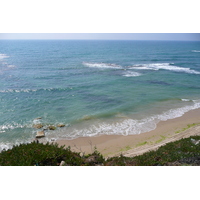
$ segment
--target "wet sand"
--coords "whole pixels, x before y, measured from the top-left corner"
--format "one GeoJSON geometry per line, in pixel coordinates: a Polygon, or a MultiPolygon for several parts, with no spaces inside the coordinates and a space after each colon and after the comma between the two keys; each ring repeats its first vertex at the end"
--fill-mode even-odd
{"type": "Polygon", "coordinates": [[[60,145],[70,146],[72,151],[82,152],[87,154],[93,152],[95,148],[100,152],[106,157],[119,156],[121,153],[125,156],[132,156],[139,155],[145,152],[150,150],[154,150],[160,146],[172,141],[178,140],[182,138],[188,137],[192,135],[200,135],[200,109],[196,109],[186,113],[181,117],[160,122],[155,130],[149,132],[143,133],[136,135],[123,136],[115,135],[105,135],[93,137],[81,137],[76,139],[70,140],[57,140],[56,142],[60,145]],[[188,128],[189,124],[196,124],[188,128]]]}

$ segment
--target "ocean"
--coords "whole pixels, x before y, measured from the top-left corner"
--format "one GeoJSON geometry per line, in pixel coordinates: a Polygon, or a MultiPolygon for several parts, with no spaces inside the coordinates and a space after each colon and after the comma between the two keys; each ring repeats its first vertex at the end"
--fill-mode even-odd
{"type": "Polygon", "coordinates": [[[155,129],[158,122],[179,117],[188,111],[200,108],[200,42],[178,41],[134,41],[56,40],[0,40],[0,150],[9,148],[17,144],[30,142],[34,140],[37,130],[32,125],[41,123],[45,126],[62,124],[66,126],[55,130],[45,130],[45,136],[44,141],[48,141],[60,139],[72,139],[84,136],[111,135],[130,135],[143,133],[155,129]]]}

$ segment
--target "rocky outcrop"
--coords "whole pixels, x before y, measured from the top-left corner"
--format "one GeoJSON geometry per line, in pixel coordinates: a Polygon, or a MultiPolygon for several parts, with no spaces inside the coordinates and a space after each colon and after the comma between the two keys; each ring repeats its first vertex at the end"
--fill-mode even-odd
{"type": "Polygon", "coordinates": [[[40,138],[45,137],[45,135],[44,131],[38,131],[36,135],[36,138],[40,138]]]}
{"type": "Polygon", "coordinates": [[[57,127],[62,128],[60,127],[65,127],[65,125],[63,124],[58,124],[57,127]]]}
{"type": "Polygon", "coordinates": [[[43,118],[41,117],[37,117],[39,118],[35,118],[35,120],[38,120],[43,118]]]}
{"type": "Polygon", "coordinates": [[[85,163],[95,163],[96,161],[96,156],[92,156],[88,157],[86,160],[85,158],[85,163]]]}
{"type": "Polygon", "coordinates": [[[35,124],[34,123],[33,128],[40,129],[44,126],[41,124],[35,124]]]}
{"type": "Polygon", "coordinates": [[[200,166],[200,156],[195,156],[197,157],[192,157],[184,158],[180,160],[172,162],[168,162],[163,165],[166,166],[200,166]]]}
{"type": "Polygon", "coordinates": [[[198,145],[200,142],[200,140],[196,140],[191,138],[191,142],[195,145],[198,145]]]}
{"type": "Polygon", "coordinates": [[[102,165],[103,163],[101,162],[103,162],[101,157],[99,156],[101,155],[92,155],[90,156],[84,160],[84,163],[88,165],[93,165],[97,166],[98,165],[102,165]]]}
{"type": "Polygon", "coordinates": [[[65,166],[66,165],[65,161],[61,161],[61,162],[59,166],[65,166]]]}
{"type": "Polygon", "coordinates": [[[51,130],[55,130],[56,128],[56,127],[51,125],[47,127],[49,128],[47,129],[51,130]]]}

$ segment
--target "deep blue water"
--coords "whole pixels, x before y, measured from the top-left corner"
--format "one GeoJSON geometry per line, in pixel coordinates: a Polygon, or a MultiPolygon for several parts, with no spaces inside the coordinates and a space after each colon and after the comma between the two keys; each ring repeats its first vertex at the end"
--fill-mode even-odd
{"type": "Polygon", "coordinates": [[[62,138],[70,139],[82,136],[93,136],[101,134],[121,134],[125,135],[136,134],[154,129],[160,120],[165,120],[181,116],[186,112],[200,107],[200,42],[156,41],[98,41],[36,40],[0,40],[0,147],[5,148],[21,142],[30,142],[35,138],[36,130],[32,127],[34,123],[39,123],[56,125],[63,122],[67,127],[51,131],[46,131],[46,140],[62,138]],[[42,119],[35,120],[38,116],[42,119]]]}

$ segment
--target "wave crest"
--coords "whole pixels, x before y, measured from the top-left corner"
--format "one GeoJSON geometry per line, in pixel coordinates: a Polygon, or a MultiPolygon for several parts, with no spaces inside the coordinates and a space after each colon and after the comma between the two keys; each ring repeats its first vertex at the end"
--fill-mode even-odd
{"type": "Polygon", "coordinates": [[[27,93],[41,91],[54,91],[58,90],[63,91],[67,90],[71,90],[74,88],[69,87],[67,88],[46,88],[32,89],[14,89],[0,90],[0,93],[27,93]]]}
{"type": "Polygon", "coordinates": [[[192,50],[192,52],[198,52],[199,54],[200,50],[192,50]]]}
{"type": "Polygon", "coordinates": [[[141,76],[143,74],[136,72],[128,71],[122,76],[129,77],[134,77],[141,76]]]}
{"type": "Polygon", "coordinates": [[[146,118],[140,120],[134,119],[124,119],[119,122],[108,123],[104,122],[98,124],[92,125],[87,128],[75,129],[71,128],[67,136],[65,135],[66,133],[66,129],[64,133],[64,137],[67,137],[68,139],[72,139],[80,137],[90,137],[100,135],[132,135],[139,134],[151,131],[155,129],[160,121],[165,121],[179,117],[180,117],[190,110],[194,110],[200,108],[200,100],[192,100],[193,104],[189,106],[185,106],[180,108],[172,109],[169,110],[161,114],[150,116],[146,118]]]}
{"type": "Polygon", "coordinates": [[[98,68],[107,69],[111,68],[112,69],[119,69],[123,68],[119,65],[108,63],[97,63],[83,62],[82,64],[88,67],[98,68]]]}
{"type": "Polygon", "coordinates": [[[0,54],[0,60],[5,59],[3,58],[8,58],[9,56],[5,54],[0,54]]]}
{"type": "Polygon", "coordinates": [[[200,74],[200,72],[195,70],[189,69],[191,68],[186,68],[175,66],[174,63],[154,63],[150,64],[136,65],[129,68],[129,69],[146,70],[160,70],[160,69],[172,71],[179,72],[181,72],[193,74],[200,74]]]}

